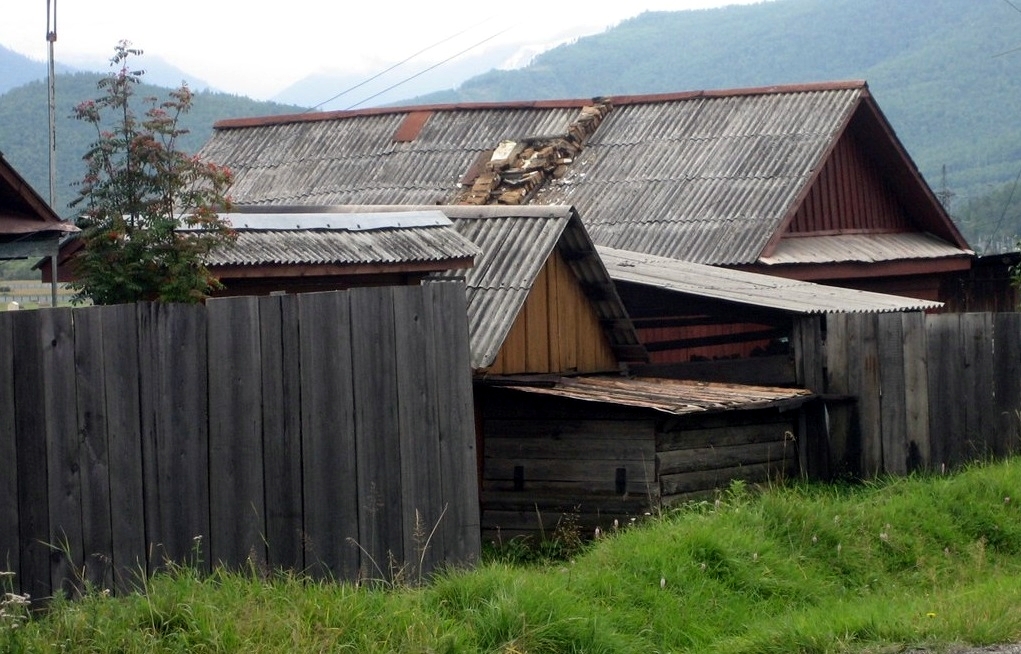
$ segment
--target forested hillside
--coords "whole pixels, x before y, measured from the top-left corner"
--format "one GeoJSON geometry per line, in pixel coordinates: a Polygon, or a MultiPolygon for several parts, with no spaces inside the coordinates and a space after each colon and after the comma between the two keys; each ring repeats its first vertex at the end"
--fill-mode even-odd
{"type": "MultiPolygon", "coordinates": [[[[35,81],[0,95],[0,152],[44,198],[48,196],[48,179],[47,94],[45,81],[35,81]]],[[[78,73],[70,75],[58,75],[56,81],[57,131],[57,199],[55,209],[63,216],[70,216],[67,205],[76,195],[75,185],[85,173],[81,158],[96,137],[93,126],[70,118],[73,107],[81,101],[97,97],[96,85],[102,74],[78,73]]],[[[297,112],[300,108],[275,103],[254,101],[246,97],[204,91],[195,94],[192,111],[182,118],[181,124],[191,131],[180,142],[180,148],[188,152],[196,152],[211,134],[213,123],[221,118],[297,112]]],[[[137,89],[138,100],[148,96],[167,97],[168,89],[144,84],[137,89]]],[[[135,109],[141,114],[146,108],[140,103],[135,109]]]]}
{"type": "Polygon", "coordinates": [[[944,165],[948,190],[954,193],[950,208],[974,244],[989,240],[1012,242],[1021,229],[1021,192],[1014,193],[1014,204],[998,206],[989,193],[1006,202],[1021,168],[1021,11],[1001,0],[775,0],[768,2],[706,10],[644,14],[603,33],[545,52],[524,69],[492,72],[471,79],[455,91],[430,95],[419,101],[484,101],[649,93],[758,86],[864,78],[914,160],[935,191],[942,190],[944,165]]]}

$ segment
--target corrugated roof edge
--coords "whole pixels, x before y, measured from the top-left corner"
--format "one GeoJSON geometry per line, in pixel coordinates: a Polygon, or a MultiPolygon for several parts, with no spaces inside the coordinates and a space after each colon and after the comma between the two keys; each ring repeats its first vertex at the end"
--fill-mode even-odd
{"type": "MultiPolygon", "coordinates": [[[[495,102],[459,103],[381,107],[342,111],[319,112],[225,119],[216,122],[213,127],[217,130],[238,129],[299,123],[324,121],[364,116],[443,111],[475,110],[534,109],[580,108],[592,104],[593,98],[495,102]]],[[[597,100],[608,101],[616,106],[687,100],[701,98],[715,98],[840,90],[867,90],[867,82],[863,80],[838,81],[712,90],[701,90],[643,95],[600,96],[597,100]]]]}

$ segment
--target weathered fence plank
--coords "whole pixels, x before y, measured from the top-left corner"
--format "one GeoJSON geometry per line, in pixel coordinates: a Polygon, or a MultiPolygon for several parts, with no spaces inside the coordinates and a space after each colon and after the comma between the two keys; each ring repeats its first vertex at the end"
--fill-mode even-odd
{"type": "Polygon", "coordinates": [[[881,431],[880,438],[882,462],[879,469],[885,473],[901,475],[906,474],[908,454],[907,435],[907,419],[905,399],[905,372],[903,327],[900,315],[895,313],[877,314],[877,330],[880,396],[880,409],[881,431]]]}
{"type": "Polygon", "coordinates": [[[209,526],[207,374],[207,332],[204,306],[148,304],[140,306],[140,342],[142,354],[140,371],[143,438],[144,481],[146,489],[146,537],[150,547],[149,570],[158,569],[167,561],[188,562],[201,569],[209,569],[209,526]]]}
{"type": "Polygon", "coordinates": [[[1017,452],[1021,443],[1021,313],[999,313],[994,316],[994,339],[995,355],[993,362],[994,391],[996,399],[993,446],[995,455],[1002,456],[1017,452]]]}
{"type": "Polygon", "coordinates": [[[127,304],[86,309],[102,316],[103,349],[105,364],[107,444],[111,474],[110,483],[112,554],[115,587],[122,591],[134,588],[146,571],[146,554],[142,444],[141,433],[139,338],[136,306],[127,304]]]}
{"type": "Polygon", "coordinates": [[[258,299],[254,297],[238,297],[207,302],[209,378],[210,552],[213,564],[237,568],[249,561],[260,568],[266,561],[265,542],[262,430],[262,380],[258,299]]]}
{"type": "Polygon", "coordinates": [[[14,322],[12,312],[2,312],[0,316],[0,525],[5,526],[0,531],[0,572],[10,572],[15,574],[15,584],[19,583],[20,567],[18,481],[17,450],[15,412],[16,401],[15,396],[14,341],[14,322]]]}
{"type": "Polygon", "coordinates": [[[15,425],[17,456],[20,562],[20,590],[41,599],[51,595],[50,560],[49,504],[48,489],[46,403],[42,401],[45,393],[45,376],[43,370],[43,345],[40,340],[42,317],[38,311],[20,311],[12,316],[14,321],[14,367],[18,375],[15,385],[15,425]]]}
{"type": "Polygon", "coordinates": [[[431,371],[436,386],[437,414],[440,439],[440,475],[446,512],[441,528],[443,532],[443,560],[453,563],[474,561],[481,549],[480,515],[477,479],[478,462],[476,445],[472,437],[475,421],[471,381],[469,350],[455,345],[469,342],[465,293],[460,283],[435,282],[423,285],[427,309],[428,324],[435,335],[435,342],[449,348],[442,355],[438,352],[434,360],[438,365],[441,359],[446,364],[431,371]]]}
{"type": "Polygon", "coordinates": [[[906,425],[905,431],[908,453],[906,462],[908,471],[931,468],[931,451],[929,431],[928,384],[926,373],[928,364],[926,344],[925,315],[921,312],[905,312],[901,316],[903,336],[904,392],[904,405],[906,425]]]}
{"type": "Polygon", "coordinates": [[[350,292],[352,369],[355,421],[358,491],[361,502],[358,508],[359,544],[362,550],[361,573],[363,578],[392,581],[394,576],[402,573],[407,561],[404,550],[403,511],[401,488],[401,456],[397,383],[398,362],[396,354],[392,288],[375,289],[354,289],[350,292]]]}
{"type": "Polygon", "coordinates": [[[74,331],[71,308],[41,311],[39,338],[42,342],[42,360],[44,379],[43,399],[46,413],[46,424],[49,514],[50,522],[49,537],[46,542],[52,551],[50,556],[52,592],[74,593],[84,562],[81,505],[81,471],[79,457],[79,438],[77,422],[76,385],[74,370],[74,331]]]}
{"type": "Polygon", "coordinates": [[[867,475],[874,476],[883,470],[882,447],[882,421],[880,365],[880,356],[877,329],[877,316],[873,314],[855,314],[861,334],[860,349],[861,364],[859,381],[860,385],[857,389],[861,448],[861,469],[867,475]]]}
{"type": "Polygon", "coordinates": [[[962,460],[958,463],[988,457],[991,453],[991,432],[995,410],[992,370],[993,362],[993,336],[991,314],[985,313],[960,313],[961,347],[963,354],[963,379],[965,427],[962,460]]]}
{"type": "Polygon", "coordinates": [[[931,315],[927,321],[927,341],[930,429],[933,468],[940,470],[960,462],[961,456],[960,440],[964,432],[964,418],[962,402],[961,371],[954,358],[947,353],[960,352],[959,316],[954,314],[931,315]]]}
{"type": "Polygon", "coordinates": [[[261,297],[259,301],[262,388],[262,414],[266,508],[266,536],[269,566],[300,571],[305,567],[302,544],[302,480],[300,365],[300,348],[297,298],[293,295],[261,297]]]}
{"type": "MultiPolygon", "coordinates": [[[[440,528],[444,515],[441,479],[435,472],[441,468],[437,406],[441,399],[435,397],[436,386],[431,376],[439,371],[436,363],[437,349],[428,330],[425,298],[419,288],[394,288],[394,320],[398,327],[395,336],[396,359],[400,364],[396,371],[397,392],[400,402],[399,420],[404,542],[405,556],[413,566],[410,572],[418,577],[429,574],[440,564],[445,545],[445,532],[440,528]]],[[[445,344],[438,344],[446,352],[445,344]]]]}
{"type": "Polygon", "coordinates": [[[314,293],[298,296],[301,347],[300,358],[302,397],[303,507],[306,569],[316,576],[353,580],[359,572],[360,557],[356,546],[358,539],[358,486],[356,462],[351,350],[350,312],[348,294],[314,293]]]}
{"type": "Polygon", "coordinates": [[[75,375],[78,381],[77,396],[77,415],[80,443],[82,537],[85,562],[85,580],[95,588],[113,588],[112,529],[110,478],[110,462],[106,402],[106,368],[103,335],[103,311],[92,311],[81,309],[74,312],[75,340],[75,375]]]}

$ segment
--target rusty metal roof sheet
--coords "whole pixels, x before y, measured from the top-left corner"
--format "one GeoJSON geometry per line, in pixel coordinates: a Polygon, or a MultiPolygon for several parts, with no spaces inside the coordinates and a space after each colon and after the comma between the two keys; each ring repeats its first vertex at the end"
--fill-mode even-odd
{"type": "Polygon", "coordinates": [[[815,396],[809,390],[652,378],[600,377],[572,377],[559,379],[555,384],[511,385],[506,387],[518,391],[556,396],[580,400],[646,408],[677,415],[775,407],[796,407],[815,396]]]}
{"type": "Polygon", "coordinates": [[[780,240],[771,255],[760,258],[759,262],[767,265],[848,262],[865,263],[911,259],[931,259],[968,257],[974,254],[972,250],[964,250],[930,234],[917,232],[878,234],[844,234],[810,237],[785,238],[780,240]]]}
{"type": "Polygon", "coordinates": [[[479,253],[479,249],[470,241],[459,234],[450,220],[439,211],[392,213],[278,213],[266,214],[236,213],[220,215],[231,223],[237,233],[237,241],[206,256],[207,264],[214,266],[394,264],[416,262],[435,262],[440,269],[445,261],[459,266],[479,253]]]}
{"type": "Polygon", "coordinates": [[[609,248],[599,247],[598,251],[611,277],[616,281],[636,283],[700,297],[800,314],[847,313],[880,313],[927,310],[940,308],[944,303],[871,292],[827,286],[815,283],[740,271],[609,248]]]}

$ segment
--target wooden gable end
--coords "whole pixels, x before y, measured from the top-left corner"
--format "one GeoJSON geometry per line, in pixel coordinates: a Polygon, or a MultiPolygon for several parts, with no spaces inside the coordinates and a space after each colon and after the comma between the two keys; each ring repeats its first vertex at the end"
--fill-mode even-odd
{"type": "Polygon", "coordinates": [[[903,232],[917,230],[907,210],[892,187],[879,162],[868,156],[853,132],[847,130],[838,141],[789,225],[783,237],[836,234],[903,232]]]}
{"type": "Polygon", "coordinates": [[[539,273],[525,302],[510,330],[493,364],[486,372],[492,374],[528,374],[617,371],[618,364],[597,316],[574,273],[558,251],[554,251],[539,273]]]}

